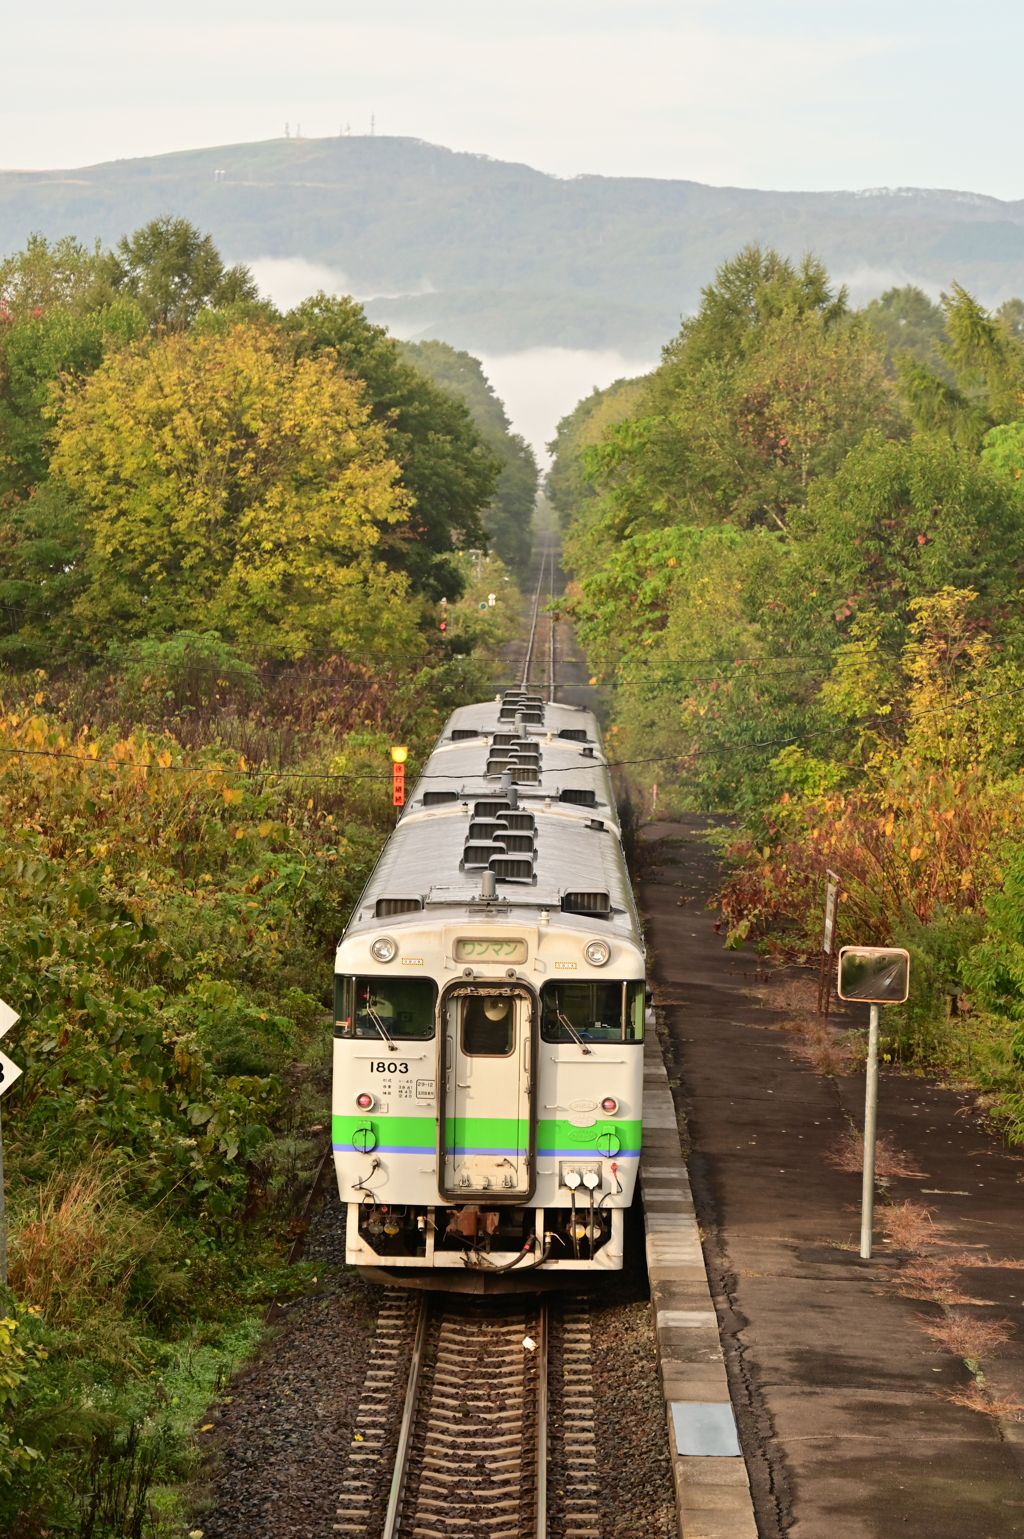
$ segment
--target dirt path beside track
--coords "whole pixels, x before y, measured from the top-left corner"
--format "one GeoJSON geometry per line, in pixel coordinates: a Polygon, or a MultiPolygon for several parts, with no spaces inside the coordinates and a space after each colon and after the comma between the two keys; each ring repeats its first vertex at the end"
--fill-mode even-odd
{"type": "Polygon", "coordinates": [[[858,1258],[860,1174],[831,1164],[863,1116],[864,1074],[821,1074],[787,1011],[770,1007],[762,962],[750,951],[726,952],[705,902],[717,883],[717,859],[701,835],[704,819],[648,827],[654,848],[641,894],[670,1077],[691,1145],[689,1168],[763,1539],[893,1539],[1006,1539],[1024,1534],[1024,1162],[985,1132],[974,1113],[972,1096],[908,1074],[882,1071],[879,1124],[900,1174],[887,1175],[872,1262],[858,1258]]]}

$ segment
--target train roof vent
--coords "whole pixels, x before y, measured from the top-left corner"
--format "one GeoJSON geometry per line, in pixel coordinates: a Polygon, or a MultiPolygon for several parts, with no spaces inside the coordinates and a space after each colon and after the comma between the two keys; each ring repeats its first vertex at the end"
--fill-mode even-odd
{"type": "Polygon", "coordinates": [[[585,729],[561,729],[558,734],[558,738],[584,743],[588,741],[588,735],[585,729]]]}
{"type": "Polygon", "coordinates": [[[494,800],[477,800],[474,805],[474,818],[490,818],[500,813],[510,812],[510,802],[506,799],[494,800]]]}
{"type": "Polygon", "coordinates": [[[503,812],[498,815],[502,826],[510,830],[519,831],[534,831],[536,827],[536,819],[532,813],[515,811],[517,812],[503,812]]]}
{"type": "Polygon", "coordinates": [[[528,765],[512,761],[509,766],[511,770],[513,783],[518,785],[539,783],[540,775],[539,767],[535,765],[528,765]]]}
{"type": "Polygon", "coordinates": [[[533,859],[506,855],[498,855],[490,861],[490,868],[494,873],[497,881],[531,881],[533,876],[533,859]]]}
{"type": "Polygon", "coordinates": [[[470,822],[467,838],[470,842],[493,839],[496,835],[505,830],[505,824],[494,819],[475,819],[470,822]]]}
{"type": "Polygon", "coordinates": [[[492,747],[496,748],[510,745],[516,741],[515,737],[513,733],[495,733],[492,737],[492,747]]]}
{"type": "Polygon", "coordinates": [[[490,841],[468,841],[464,848],[463,861],[465,867],[487,867],[492,864],[495,857],[502,856],[506,853],[504,844],[490,841]]]}
{"type": "Polygon", "coordinates": [[[454,802],[459,799],[458,793],[451,791],[426,791],[423,796],[423,805],[429,807],[454,802]]]}
{"type": "Polygon", "coordinates": [[[564,892],[561,901],[561,908],[563,912],[588,915],[606,919],[610,917],[611,911],[610,899],[608,892],[588,891],[564,892]]]}
{"type": "Polygon", "coordinates": [[[587,789],[570,788],[560,791],[559,800],[564,803],[568,803],[588,807],[597,807],[597,797],[595,791],[587,789]]]}
{"type": "Polygon", "coordinates": [[[533,855],[535,850],[534,836],[532,832],[502,832],[499,836],[499,840],[508,853],[533,855]]]}
{"type": "Polygon", "coordinates": [[[453,729],[450,735],[450,741],[465,741],[481,737],[483,734],[481,730],[475,729],[453,729]]]}
{"type": "Polygon", "coordinates": [[[423,907],[422,898],[418,897],[401,897],[381,898],[376,901],[375,918],[383,918],[401,914],[421,911],[423,907]]]}

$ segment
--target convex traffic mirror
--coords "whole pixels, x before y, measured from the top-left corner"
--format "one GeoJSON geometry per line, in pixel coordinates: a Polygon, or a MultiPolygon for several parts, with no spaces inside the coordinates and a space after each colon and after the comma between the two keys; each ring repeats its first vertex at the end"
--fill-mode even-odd
{"type": "Polygon", "coordinates": [[[838,994],[843,1000],[883,1004],[905,1003],[909,992],[909,953],[901,948],[867,947],[846,946],[840,949],[838,965],[838,994]]]}

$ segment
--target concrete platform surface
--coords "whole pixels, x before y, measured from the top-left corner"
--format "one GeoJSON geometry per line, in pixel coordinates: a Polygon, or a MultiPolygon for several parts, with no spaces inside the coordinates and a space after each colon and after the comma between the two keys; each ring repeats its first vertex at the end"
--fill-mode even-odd
{"type": "MultiPolygon", "coordinates": [[[[705,900],[718,883],[717,861],[697,817],[645,830],[653,848],[642,890],[668,1080],[689,1141],[689,1175],[731,1394],[761,1539],[1006,1539],[1024,1535],[1024,1412],[1024,1261],[1024,1161],[985,1131],[973,1110],[973,1096],[910,1074],[882,1071],[878,1129],[905,1155],[906,1175],[886,1178],[892,1203],[911,1200],[932,1210],[936,1242],[925,1249],[947,1269],[943,1293],[909,1278],[921,1256],[881,1243],[869,1264],[858,1257],[860,1176],[829,1164],[842,1134],[862,1121],[864,1075],[829,1077],[798,1056],[786,1014],[764,1004],[763,963],[751,951],[726,952],[705,900]],[[956,1316],[1004,1323],[1010,1338],[983,1361],[986,1391],[1004,1406],[1001,1416],[972,1409],[951,1399],[976,1387],[966,1363],[927,1332],[956,1316]]],[[[652,1269],[652,1291],[676,1354],[669,1372],[696,1386],[705,1374],[708,1402],[716,1398],[697,1268],[691,1264],[672,1280],[652,1269]],[[688,1312],[695,1323],[668,1325],[688,1312]]],[[[692,1533],[710,1533],[711,1502],[705,1502],[692,1533]]]]}

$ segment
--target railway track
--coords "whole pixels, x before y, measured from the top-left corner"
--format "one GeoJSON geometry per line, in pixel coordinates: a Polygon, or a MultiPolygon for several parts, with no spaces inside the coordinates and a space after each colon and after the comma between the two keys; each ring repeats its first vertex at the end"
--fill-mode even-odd
{"type": "Polygon", "coordinates": [[[335,1532],[371,1539],[579,1539],[601,1539],[588,1305],[576,1299],[550,1318],[547,1301],[532,1299],[483,1304],[426,1294],[413,1303],[394,1292],[385,1300],[356,1420],[335,1532]],[[553,1327],[557,1379],[554,1388],[555,1421],[549,1415],[549,1339],[553,1327]],[[549,1459],[557,1472],[557,1490],[549,1486],[549,1459]],[[405,1362],[404,1393],[400,1365],[405,1362]]]}

